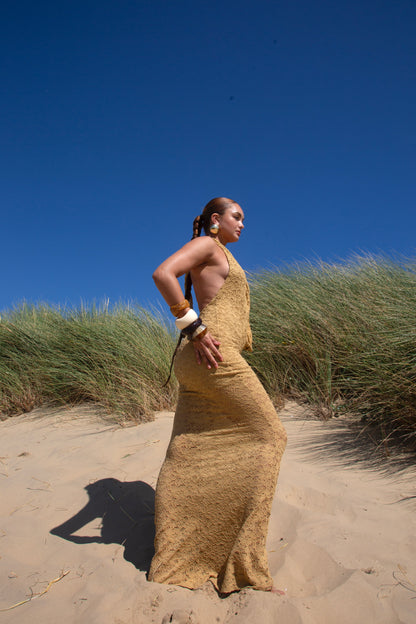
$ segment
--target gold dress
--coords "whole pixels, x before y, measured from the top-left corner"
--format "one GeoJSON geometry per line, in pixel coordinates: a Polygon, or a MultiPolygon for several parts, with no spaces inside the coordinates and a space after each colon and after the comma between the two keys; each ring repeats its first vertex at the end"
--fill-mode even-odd
{"type": "Polygon", "coordinates": [[[242,349],[251,349],[251,332],[249,324],[249,290],[244,272],[227,248],[216,241],[225,254],[229,264],[229,274],[214,299],[206,305],[200,316],[209,330],[221,343],[219,348],[224,359],[215,370],[197,364],[192,343],[186,340],[176,357],[175,372],[180,385],[172,435],[156,488],[155,519],[156,526],[155,553],[149,573],[149,580],[192,588],[197,588],[210,578],[220,592],[227,593],[249,586],[264,590],[272,587],[265,546],[270,513],[282,455],[286,444],[286,433],[266,392],[255,374],[241,354],[242,349]]]}

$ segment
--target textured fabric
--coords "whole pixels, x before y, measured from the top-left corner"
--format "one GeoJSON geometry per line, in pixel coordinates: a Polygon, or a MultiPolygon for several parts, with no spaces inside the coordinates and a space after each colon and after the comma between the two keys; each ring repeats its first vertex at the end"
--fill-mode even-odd
{"type": "Polygon", "coordinates": [[[192,343],[186,341],[176,357],[175,371],[180,385],[171,441],[157,482],[155,516],[156,527],[155,552],[148,579],[195,589],[210,578],[220,592],[228,593],[246,586],[267,590],[272,587],[265,547],[268,524],[281,459],[286,443],[285,431],[268,396],[260,382],[241,354],[242,349],[251,349],[251,333],[249,325],[249,290],[244,272],[228,250],[217,241],[228,259],[229,274],[215,297],[202,311],[201,318],[213,335],[221,341],[220,351],[225,359],[216,370],[197,364],[192,343]]]}

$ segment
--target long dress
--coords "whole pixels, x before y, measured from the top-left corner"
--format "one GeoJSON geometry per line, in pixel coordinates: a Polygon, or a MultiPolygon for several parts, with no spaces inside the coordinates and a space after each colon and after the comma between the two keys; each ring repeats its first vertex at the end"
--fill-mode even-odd
{"type": "Polygon", "coordinates": [[[229,264],[229,273],[218,293],[201,312],[203,322],[221,343],[219,347],[224,359],[215,370],[197,364],[192,343],[186,341],[176,358],[175,373],[179,382],[179,396],[170,443],[157,483],[155,507],[155,553],[149,573],[149,580],[192,588],[197,588],[210,578],[220,593],[228,593],[249,586],[263,590],[272,589],[272,579],[269,571],[265,546],[270,513],[282,455],[286,444],[286,433],[262,384],[241,354],[242,350],[251,348],[251,332],[249,324],[249,289],[244,272],[227,248],[216,241],[225,254],[229,264]]]}

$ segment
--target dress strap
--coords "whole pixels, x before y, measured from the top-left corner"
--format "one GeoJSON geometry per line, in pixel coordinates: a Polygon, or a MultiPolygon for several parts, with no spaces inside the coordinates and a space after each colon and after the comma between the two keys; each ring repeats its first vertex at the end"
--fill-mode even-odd
{"type": "Polygon", "coordinates": [[[214,238],[214,240],[219,248],[223,251],[229,264],[230,270],[233,270],[232,267],[234,268],[236,261],[234,257],[227,247],[218,240],[218,239],[214,238]]]}
{"type": "Polygon", "coordinates": [[[213,238],[213,239],[220,248],[224,251],[227,256],[228,257],[232,256],[231,252],[227,249],[227,247],[220,242],[217,238],[213,238]]]}

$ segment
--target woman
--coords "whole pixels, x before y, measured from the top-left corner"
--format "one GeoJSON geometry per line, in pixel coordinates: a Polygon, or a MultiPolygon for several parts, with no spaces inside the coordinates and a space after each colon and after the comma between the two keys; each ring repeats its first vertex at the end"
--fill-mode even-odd
{"type": "Polygon", "coordinates": [[[156,524],[155,553],[149,573],[149,580],[195,588],[210,579],[220,593],[229,593],[248,586],[261,590],[273,590],[265,548],[267,529],[281,458],[286,444],[286,435],[269,398],[260,382],[241,354],[244,349],[251,350],[251,333],[249,325],[249,288],[243,271],[226,247],[228,243],[237,242],[244,227],[244,212],[237,203],[227,198],[215,198],[206,205],[201,215],[195,219],[193,239],[159,266],[153,275],[155,283],[176,317],[176,324],[186,336],[176,355],[175,371],[179,384],[179,396],[170,444],[159,477],[156,492],[155,520],[156,524]],[[193,284],[200,311],[200,318],[191,308],[190,291],[193,284]],[[185,300],[177,278],[186,273],[185,300]],[[202,227],[207,235],[200,238],[202,227]]]}

